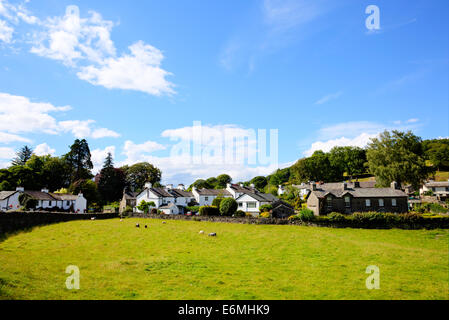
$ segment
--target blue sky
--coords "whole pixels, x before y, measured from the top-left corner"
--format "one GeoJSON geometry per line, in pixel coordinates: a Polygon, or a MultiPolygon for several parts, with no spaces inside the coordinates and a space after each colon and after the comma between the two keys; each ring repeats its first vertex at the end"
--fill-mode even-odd
{"type": "MultiPolygon", "coordinates": [[[[449,1],[435,1],[287,0],[245,1],[60,1],[40,0],[22,1],[0,0],[0,165],[6,168],[16,149],[25,144],[33,146],[38,154],[64,155],[75,138],[87,138],[97,171],[108,151],[113,153],[117,165],[148,161],[162,168],[164,183],[190,183],[196,178],[213,176],[226,171],[238,182],[283,167],[318,149],[328,150],[335,145],[365,145],[369,139],[385,129],[410,130],[424,138],[449,137],[449,40],[449,1]],[[228,129],[238,135],[257,129],[278,129],[278,154],[276,163],[265,165],[261,163],[195,163],[183,157],[173,157],[173,145],[191,140],[193,121],[200,121],[207,135],[228,129]],[[367,31],[365,8],[373,3],[380,9],[380,31],[367,31]]],[[[211,139],[202,146],[216,145],[211,139]]]]}

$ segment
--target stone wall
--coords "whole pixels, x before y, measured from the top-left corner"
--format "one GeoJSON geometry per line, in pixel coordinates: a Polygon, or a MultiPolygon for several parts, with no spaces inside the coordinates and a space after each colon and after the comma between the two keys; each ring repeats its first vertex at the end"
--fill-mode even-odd
{"type": "Polygon", "coordinates": [[[77,220],[89,220],[93,217],[97,219],[110,219],[119,217],[116,213],[110,214],[85,214],[63,213],[33,212],[0,212],[0,236],[3,236],[9,233],[30,229],[34,227],[39,226],[77,220]]]}

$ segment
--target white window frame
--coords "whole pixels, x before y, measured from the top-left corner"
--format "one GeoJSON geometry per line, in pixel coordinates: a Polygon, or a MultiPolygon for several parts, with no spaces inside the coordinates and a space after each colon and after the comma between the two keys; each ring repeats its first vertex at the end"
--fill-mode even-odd
{"type": "Polygon", "coordinates": [[[398,199],[394,198],[392,200],[392,206],[395,207],[397,206],[397,200],[398,199]]]}
{"type": "Polygon", "coordinates": [[[257,207],[257,203],[255,202],[247,202],[247,208],[250,209],[256,209],[257,207]]]}
{"type": "Polygon", "coordinates": [[[345,207],[347,208],[351,207],[351,197],[349,196],[345,196],[344,201],[345,199],[345,207]]]}
{"type": "Polygon", "coordinates": [[[384,207],[384,199],[379,199],[379,207],[384,207]]]}
{"type": "Polygon", "coordinates": [[[371,207],[371,200],[370,199],[366,199],[365,202],[365,206],[367,207],[371,207]]]}
{"type": "Polygon", "coordinates": [[[326,200],[327,206],[328,208],[332,208],[333,207],[332,198],[331,196],[327,197],[326,196],[326,200]]]}

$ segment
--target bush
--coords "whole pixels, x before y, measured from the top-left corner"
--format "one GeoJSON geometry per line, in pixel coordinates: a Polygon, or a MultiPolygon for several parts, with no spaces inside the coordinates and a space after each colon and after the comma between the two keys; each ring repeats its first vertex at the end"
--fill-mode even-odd
{"type": "Polygon", "coordinates": [[[303,221],[311,221],[315,218],[314,213],[312,210],[305,208],[306,209],[302,209],[298,215],[299,219],[303,221]]]}
{"type": "Polygon", "coordinates": [[[202,216],[218,216],[220,213],[218,208],[214,206],[201,206],[199,210],[199,215],[202,216]]]}
{"type": "Polygon", "coordinates": [[[352,218],[357,222],[363,224],[382,224],[387,225],[395,222],[398,220],[398,216],[394,214],[390,213],[376,212],[360,212],[358,213],[353,213],[352,218]]]}
{"type": "Polygon", "coordinates": [[[156,208],[152,208],[150,212],[150,214],[155,215],[159,214],[158,210],[156,208]]]}
{"type": "Polygon", "coordinates": [[[130,206],[126,206],[124,212],[125,213],[132,213],[133,212],[133,208],[130,206]]]}
{"type": "Polygon", "coordinates": [[[199,206],[188,206],[187,205],[186,210],[188,213],[189,211],[193,213],[195,213],[199,212],[200,208],[199,206]]]}
{"type": "Polygon", "coordinates": [[[334,222],[342,222],[346,220],[346,218],[343,214],[335,212],[330,213],[328,216],[329,221],[334,222]]]}
{"type": "Polygon", "coordinates": [[[36,209],[36,208],[38,204],[38,200],[37,200],[33,198],[29,195],[25,193],[22,193],[19,197],[19,202],[25,210],[36,209]]]}
{"type": "Polygon", "coordinates": [[[245,217],[245,215],[246,215],[244,211],[240,210],[239,210],[233,215],[236,217],[245,217]]]}
{"type": "Polygon", "coordinates": [[[439,214],[440,213],[447,213],[448,211],[449,210],[437,203],[422,203],[414,206],[413,210],[419,213],[430,213],[430,212],[439,214]]]}
{"type": "Polygon", "coordinates": [[[218,207],[219,209],[221,202],[222,202],[224,198],[222,197],[219,197],[215,198],[212,202],[212,206],[218,207]]]}
{"type": "Polygon", "coordinates": [[[265,212],[269,212],[273,209],[272,205],[268,204],[264,205],[262,205],[259,210],[260,210],[261,213],[265,212]]]}
{"type": "Polygon", "coordinates": [[[237,202],[232,198],[226,198],[221,201],[219,209],[220,215],[225,216],[230,216],[234,215],[237,210],[238,206],[237,202]]]}
{"type": "Polygon", "coordinates": [[[271,214],[272,213],[268,212],[264,211],[266,212],[262,212],[260,215],[261,218],[271,218],[271,214]]]}

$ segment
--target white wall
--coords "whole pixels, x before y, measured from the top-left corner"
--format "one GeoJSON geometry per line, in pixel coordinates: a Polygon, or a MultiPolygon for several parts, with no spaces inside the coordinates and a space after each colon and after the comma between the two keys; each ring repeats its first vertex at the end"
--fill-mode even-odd
{"type": "Polygon", "coordinates": [[[0,202],[0,210],[6,211],[9,210],[16,210],[20,209],[19,197],[20,193],[18,192],[11,196],[1,201],[0,202]]]}
{"type": "Polygon", "coordinates": [[[248,195],[243,195],[237,200],[238,206],[238,210],[241,210],[245,212],[256,214],[257,216],[260,210],[260,206],[264,205],[269,203],[265,202],[260,202],[255,199],[254,199],[248,195]],[[248,203],[256,203],[255,208],[250,208],[248,207],[248,203]]]}

